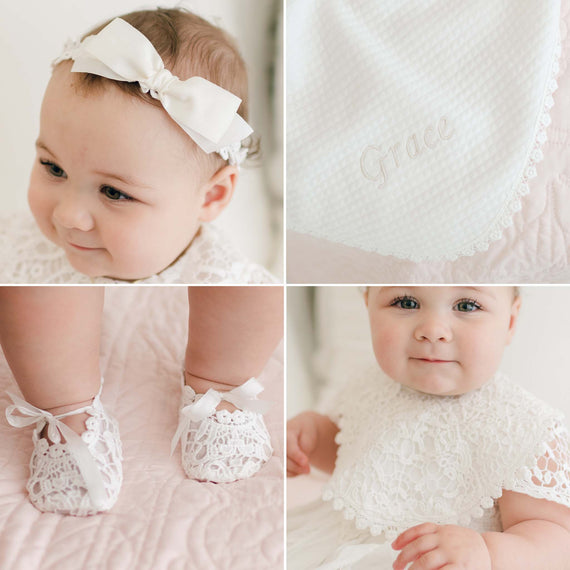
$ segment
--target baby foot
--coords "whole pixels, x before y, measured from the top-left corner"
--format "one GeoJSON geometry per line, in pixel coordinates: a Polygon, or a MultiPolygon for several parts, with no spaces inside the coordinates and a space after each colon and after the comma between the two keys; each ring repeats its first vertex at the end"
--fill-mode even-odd
{"type": "Polygon", "coordinates": [[[30,475],[27,486],[31,503],[41,511],[80,516],[85,516],[108,510],[113,506],[117,499],[122,482],[122,455],[117,422],[106,413],[98,394],[89,405],[64,413],[54,414],[31,405],[19,397],[9,394],[14,403],[6,409],[7,420],[14,428],[37,424],[32,435],[34,449],[30,462],[30,475]],[[79,422],[69,422],[69,417],[79,417],[79,422]],[[86,416],[85,421],[80,418],[86,416]]]}
{"type": "Polygon", "coordinates": [[[183,468],[188,478],[219,483],[230,482],[250,477],[259,471],[271,456],[272,450],[269,435],[261,414],[267,409],[267,403],[257,400],[257,396],[263,389],[256,379],[252,378],[244,384],[231,390],[221,391],[210,388],[204,393],[198,395],[192,386],[183,385],[182,402],[178,429],[173,439],[171,452],[173,452],[179,439],[181,443],[183,468]],[[233,409],[223,409],[227,404],[233,409]]]}

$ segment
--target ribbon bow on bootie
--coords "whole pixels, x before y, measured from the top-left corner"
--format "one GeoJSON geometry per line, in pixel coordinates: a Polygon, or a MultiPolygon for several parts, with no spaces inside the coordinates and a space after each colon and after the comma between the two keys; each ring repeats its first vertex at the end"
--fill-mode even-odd
{"type": "Polygon", "coordinates": [[[36,430],[39,435],[46,424],[48,426],[47,433],[49,440],[58,445],[64,437],[70,452],[75,459],[80,472],[84,480],[91,503],[96,508],[102,508],[107,497],[101,473],[95,461],[83,439],[76,432],[60,421],[62,418],[83,413],[91,408],[93,404],[59,415],[54,415],[47,411],[37,408],[14,394],[7,392],[14,403],[6,408],[6,417],[9,424],[14,427],[19,428],[37,424],[36,430]],[[20,415],[14,415],[17,411],[20,415]]]}
{"type": "MultiPolygon", "coordinates": [[[[270,403],[257,400],[258,394],[262,392],[264,388],[256,379],[252,377],[243,384],[227,392],[219,392],[213,389],[209,389],[202,397],[181,408],[180,413],[180,419],[178,427],[171,444],[171,456],[174,451],[181,437],[183,432],[189,428],[190,422],[196,422],[201,421],[214,413],[217,407],[222,400],[227,401],[242,410],[263,414],[269,409],[270,403]]],[[[188,389],[194,397],[196,394],[190,386],[184,386],[184,389],[188,389]]]]}
{"type": "MultiPolygon", "coordinates": [[[[80,44],[67,44],[63,55],[54,61],[54,65],[67,59],[74,59],[71,71],[95,74],[117,81],[138,82],[143,92],[147,92],[160,101],[168,114],[196,143],[206,153],[217,152],[222,154],[229,145],[237,145],[254,131],[237,112],[242,99],[198,75],[182,81],[166,69],[160,56],[150,41],[139,30],[120,18],[116,18],[97,34],[86,37],[80,44]]],[[[235,153],[229,153],[233,160],[235,153]]]]}

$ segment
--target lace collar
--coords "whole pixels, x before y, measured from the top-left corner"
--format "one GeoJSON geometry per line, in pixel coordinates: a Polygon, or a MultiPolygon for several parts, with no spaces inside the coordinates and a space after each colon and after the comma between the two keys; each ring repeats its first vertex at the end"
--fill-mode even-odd
{"type": "Polygon", "coordinates": [[[481,389],[461,396],[436,397],[404,388],[375,369],[349,386],[339,395],[340,430],[336,440],[340,444],[335,470],[323,493],[323,499],[332,501],[334,509],[342,511],[346,519],[354,519],[357,529],[368,529],[374,535],[383,534],[389,540],[407,528],[422,522],[468,525],[472,519],[481,517],[505,489],[570,505],[570,456],[567,430],[562,415],[499,373],[481,389]]]}

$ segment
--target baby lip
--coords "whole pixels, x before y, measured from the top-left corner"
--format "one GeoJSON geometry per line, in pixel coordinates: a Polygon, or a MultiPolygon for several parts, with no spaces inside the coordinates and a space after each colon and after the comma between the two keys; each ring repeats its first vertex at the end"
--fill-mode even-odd
{"type": "Polygon", "coordinates": [[[70,241],[67,242],[73,247],[77,249],[88,251],[89,250],[93,250],[100,249],[102,248],[88,246],[80,245],[70,241]]]}
{"type": "Polygon", "coordinates": [[[412,357],[413,360],[417,360],[426,362],[437,363],[446,363],[455,362],[454,360],[437,358],[431,357],[412,357]]]}

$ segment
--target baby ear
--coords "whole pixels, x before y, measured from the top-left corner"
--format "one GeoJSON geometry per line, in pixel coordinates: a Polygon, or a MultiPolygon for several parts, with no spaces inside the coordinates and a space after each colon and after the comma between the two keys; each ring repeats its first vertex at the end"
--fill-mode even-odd
{"type": "Polygon", "coordinates": [[[515,332],[519,313],[521,306],[522,300],[520,295],[517,295],[512,304],[510,318],[509,327],[507,337],[507,344],[510,344],[515,332]]]}
{"type": "Polygon", "coordinates": [[[204,185],[200,190],[203,196],[203,198],[199,213],[199,221],[208,222],[214,220],[226,207],[233,196],[235,186],[237,182],[239,170],[236,166],[225,166],[216,172],[204,185]]]}

